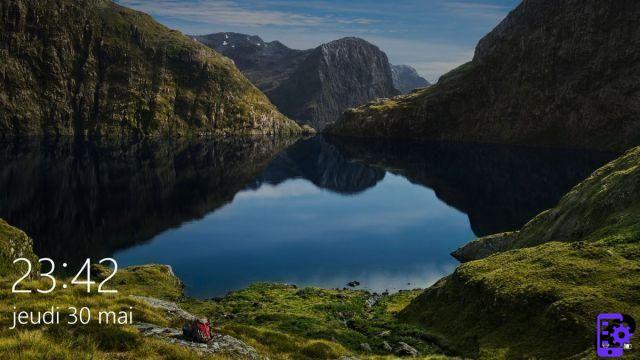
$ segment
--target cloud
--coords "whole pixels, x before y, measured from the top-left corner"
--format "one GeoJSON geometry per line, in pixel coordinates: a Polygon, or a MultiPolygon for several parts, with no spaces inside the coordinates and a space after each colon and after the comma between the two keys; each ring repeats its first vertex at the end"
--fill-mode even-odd
{"type": "Polygon", "coordinates": [[[469,2],[459,2],[455,1],[453,2],[446,2],[445,7],[457,16],[483,20],[492,20],[499,21],[504,18],[507,13],[509,12],[510,8],[506,6],[492,4],[469,2]]]}
{"type": "Polygon", "coordinates": [[[256,27],[265,26],[314,26],[338,22],[342,24],[372,24],[374,20],[360,17],[352,19],[348,18],[337,18],[330,16],[313,15],[287,11],[269,10],[259,9],[255,6],[251,8],[235,1],[228,0],[216,1],[196,0],[192,1],[176,0],[160,0],[156,1],[134,0],[118,0],[120,4],[163,17],[206,24],[256,27]]]}
{"type": "Polygon", "coordinates": [[[342,37],[355,36],[363,38],[375,44],[385,51],[392,63],[410,65],[431,82],[437,81],[441,75],[473,58],[474,44],[506,15],[511,6],[504,5],[514,0],[501,0],[503,5],[497,5],[494,0],[408,0],[400,2],[377,2],[369,1],[345,2],[329,0],[215,0],[116,0],[122,4],[151,14],[167,25],[191,34],[201,34],[226,31],[231,31],[258,35],[266,41],[278,40],[290,47],[298,49],[308,49],[342,37]]]}

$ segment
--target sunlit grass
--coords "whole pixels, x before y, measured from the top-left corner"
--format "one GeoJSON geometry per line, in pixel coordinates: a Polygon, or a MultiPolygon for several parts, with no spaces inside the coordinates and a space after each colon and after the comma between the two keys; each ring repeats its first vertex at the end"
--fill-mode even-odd
{"type": "MultiPolygon", "coordinates": [[[[620,312],[640,319],[640,168],[640,148],[636,148],[600,169],[564,196],[556,207],[542,213],[513,235],[512,250],[461,265],[454,274],[441,281],[414,300],[401,314],[401,318],[420,323],[449,337],[465,355],[490,359],[533,358],[581,358],[575,354],[592,353],[596,317],[599,313],[620,312]],[[562,347],[552,346],[558,339],[562,339],[562,347]]],[[[635,349],[640,339],[636,337],[632,341],[635,349]]]]}
{"type": "MultiPolygon", "coordinates": [[[[133,311],[133,322],[146,322],[164,326],[171,325],[171,319],[164,313],[130,297],[130,293],[168,299],[174,298],[181,293],[181,284],[167,272],[167,268],[163,266],[146,266],[123,269],[114,278],[114,286],[120,291],[116,294],[97,294],[95,285],[91,293],[87,293],[85,287],[72,286],[66,289],[60,287],[48,294],[36,293],[35,289],[45,289],[51,286],[49,280],[27,280],[22,283],[20,289],[33,289],[32,294],[12,294],[10,289],[15,279],[9,278],[0,279],[0,354],[2,359],[135,359],[190,359],[203,358],[187,349],[141,336],[135,328],[128,326],[99,323],[97,317],[98,311],[133,311]],[[50,325],[24,325],[12,331],[14,306],[17,311],[50,311],[52,306],[61,313],[60,324],[50,325]],[[92,320],[86,325],[68,325],[70,306],[78,308],[85,307],[91,308],[92,320]]],[[[93,272],[96,280],[100,280],[103,269],[94,268],[93,272]]],[[[71,279],[59,279],[60,284],[65,283],[69,284],[71,279]]]]}
{"type": "Polygon", "coordinates": [[[258,283],[237,292],[232,293],[216,302],[188,300],[182,305],[192,311],[205,314],[216,321],[222,330],[245,340],[257,348],[275,354],[277,358],[294,358],[301,357],[331,359],[350,353],[362,357],[386,356],[390,352],[384,348],[384,341],[395,347],[399,340],[408,343],[426,356],[443,352],[435,343],[440,340],[418,326],[402,324],[394,317],[398,311],[419,294],[420,290],[402,292],[384,297],[375,305],[369,308],[365,303],[372,295],[364,291],[352,290],[333,290],[310,287],[302,289],[289,285],[258,283]],[[362,350],[361,344],[368,344],[372,349],[371,353],[362,350]]]}

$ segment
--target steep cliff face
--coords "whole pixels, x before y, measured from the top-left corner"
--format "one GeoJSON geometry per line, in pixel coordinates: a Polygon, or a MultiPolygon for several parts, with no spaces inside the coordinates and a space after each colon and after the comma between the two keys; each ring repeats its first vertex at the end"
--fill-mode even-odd
{"type": "MultiPolygon", "coordinates": [[[[451,275],[443,279],[414,300],[399,316],[406,321],[419,323],[446,336],[462,354],[489,359],[539,358],[543,359],[586,358],[593,356],[594,320],[599,313],[614,311],[628,314],[637,319],[640,315],[639,285],[640,279],[640,200],[638,187],[640,183],[640,148],[635,148],[622,157],[601,168],[565,196],[558,206],[541,214],[523,228],[516,242],[508,242],[492,256],[463,264],[451,275]],[[562,339],[562,346],[557,346],[556,339],[562,339]]],[[[633,342],[633,348],[638,345],[637,337],[633,342]]]]}
{"type": "Polygon", "coordinates": [[[43,0],[1,0],[0,5],[0,134],[64,134],[91,135],[134,134],[155,135],[159,134],[246,133],[278,133],[300,131],[299,126],[279,113],[270,103],[235,67],[232,62],[192,39],[159,24],[147,15],[119,6],[108,0],[43,0]]]}
{"type": "Polygon", "coordinates": [[[258,37],[232,33],[219,33],[195,38],[226,56],[230,57],[252,82],[265,92],[278,109],[291,118],[320,130],[335,120],[348,108],[363,104],[375,98],[393,96],[399,93],[394,87],[390,66],[386,54],[375,46],[361,39],[355,38],[343,38],[320,46],[311,50],[292,50],[276,41],[268,43],[258,37]]]}
{"type": "Polygon", "coordinates": [[[640,143],[640,51],[640,30],[636,24],[640,13],[640,4],[636,1],[563,0],[559,1],[525,0],[499,25],[478,44],[473,61],[443,76],[436,85],[418,93],[374,103],[346,112],[340,121],[330,128],[329,132],[361,136],[411,137],[505,143],[623,149],[640,143]]]}
{"type": "Polygon", "coordinates": [[[431,85],[429,82],[418,74],[415,68],[407,65],[391,65],[392,72],[393,84],[402,94],[407,94],[411,92],[416,89],[423,88],[431,85]]]}

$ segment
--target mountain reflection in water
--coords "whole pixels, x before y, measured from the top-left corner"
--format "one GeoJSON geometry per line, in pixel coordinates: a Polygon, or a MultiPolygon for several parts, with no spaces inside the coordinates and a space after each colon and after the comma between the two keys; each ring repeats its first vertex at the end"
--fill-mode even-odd
{"type": "Polygon", "coordinates": [[[120,264],[167,263],[186,282],[188,294],[201,297],[216,296],[256,281],[274,281],[339,288],[351,280],[359,280],[367,288],[378,291],[425,286],[454,269],[456,263],[448,254],[475,236],[516,229],[540,211],[553,206],[565,192],[611,158],[612,154],[567,150],[547,150],[504,146],[318,137],[302,140],[257,137],[204,140],[154,140],[93,143],[62,138],[57,140],[23,139],[0,143],[0,216],[33,236],[38,255],[74,263],[86,258],[116,257],[120,264]]]}

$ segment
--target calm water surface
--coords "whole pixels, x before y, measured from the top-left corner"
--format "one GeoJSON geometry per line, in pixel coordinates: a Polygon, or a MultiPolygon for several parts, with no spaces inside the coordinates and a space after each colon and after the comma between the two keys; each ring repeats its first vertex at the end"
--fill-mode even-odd
{"type": "Polygon", "coordinates": [[[459,211],[439,201],[432,190],[412,184],[401,176],[387,174],[375,187],[353,195],[343,195],[322,189],[303,179],[292,179],[277,185],[265,184],[256,189],[245,190],[238,193],[232,203],[200,220],[188,222],[179,228],[160,234],[149,243],[118,252],[115,257],[123,264],[134,264],[155,262],[171,264],[188,286],[188,291],[199,296],[220,294],[227,290],[240,288],[257,281],[273,281],[327,287],[341,287],[351,280],[359,280],[365,287],[381,291],[426,285],[448,273],[454,268],[455,262],[448,254],[458,246],[474,238],[467,217],[459,211]]]}
{"type": "Polygon", "coordinates": [[[448,254],[474,237],[518,228],[538,212],[554,205],[567,190],[614,156],[609,154],[564,150],[546,150],[500,146],[402,141],[380,141],[317,137],[305,140],[231,138],[201,141],[152,141],[96,144],[63,140],[25,140],[0,143],[0,159],[4,165],[0,175],[0,216],[27,231],[34,239],[37,253],[60,261],[79,262],[84,258],[115,257],[121,266],[151,263],[169,264],[185,283],[187,294],[201,298],[217,296],[261,280],[327,287],[343,287],[349,281],[358,280],[364,288],[378,291],[425,287],[452,271],[458,263],[448,254]]]}

